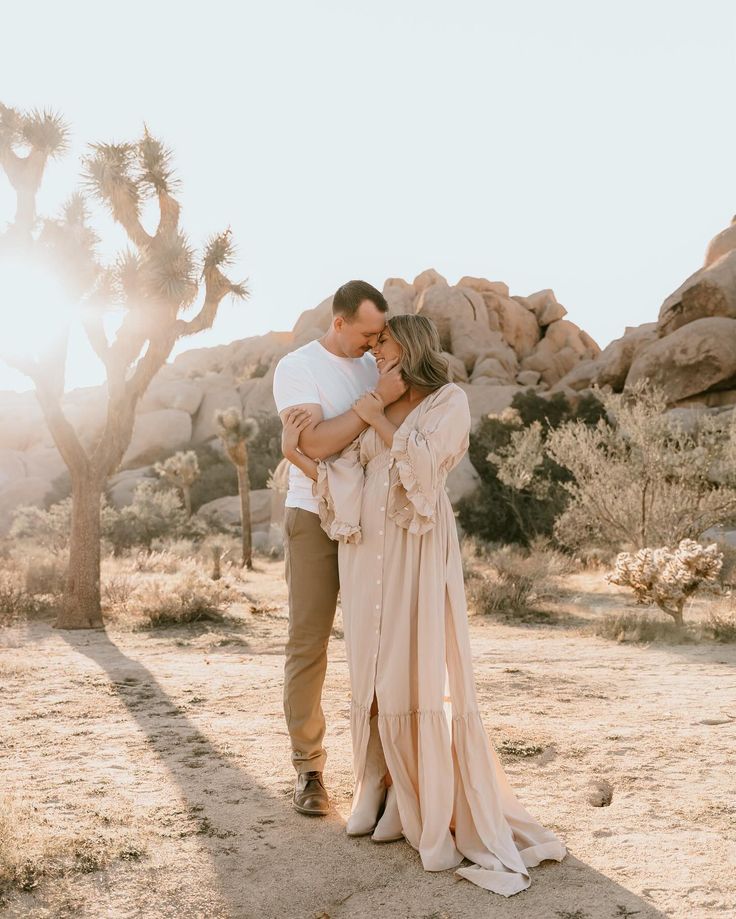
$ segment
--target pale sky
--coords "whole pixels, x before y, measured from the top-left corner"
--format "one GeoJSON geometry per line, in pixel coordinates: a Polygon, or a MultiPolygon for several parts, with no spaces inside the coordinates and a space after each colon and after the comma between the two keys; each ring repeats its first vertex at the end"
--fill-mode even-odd
{"type": "MultiPolygon", "coordinates": [[[[182,224],[194,244],[230,224],[239,249],[235,279],[247,278],[253,295],[245,304],[224,303],[214,329],[186,341],[185,348],[217,344],[292,326],[301,311],[315,305],[352,277],[364,278],[379,287],[390,275],[410,279],[432,266],[454,283],[465,273],[505,281],[516,295],[551,286],[573,320],[604,346],[630,326],[655,320],[662,300],[701,264],[707,243],[734,215],[736,6],[728,0],[622,0],[606,3],[587,0],[444,0],[233,2],[32,2],[5,11],[0,76],[3,103],[17,108],[50,107],[62,113],[74,130],[67,158],[50,168],[41,210],[55,209],[77,183],[78,156],[89,142],[137,140],[143,125],[173,148],[182,190],[182,224]]],[[[71,386],[101,382],[102,366],[76,341],[67,383],[71,386]]],[[[6,179],[0,175],[0,224],[11,219],[14,200],[6,179]]],[[[98,213],[107,255],[123,244],[123,237],[98,213]]],[[[0,389],[28,389],[26,379],[0,365],[0,389]]],[[[6,317],[17,315],[0,279],[0,308],[6,317]]]]}

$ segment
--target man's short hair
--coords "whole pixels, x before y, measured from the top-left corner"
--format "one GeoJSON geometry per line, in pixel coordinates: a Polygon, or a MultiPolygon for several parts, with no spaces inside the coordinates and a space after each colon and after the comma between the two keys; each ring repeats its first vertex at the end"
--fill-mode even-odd
{"type": "Polygon", "coordinates": [[[383,294],[370,284],[361,280],[352,280],[339,287],[334,296],[332,308],[333,316],[340,315],[349,321],[353,320],[361,303],[366,300],[371,301],[381,312],[387,312],[389,308],[388,304],[383,294]]]}

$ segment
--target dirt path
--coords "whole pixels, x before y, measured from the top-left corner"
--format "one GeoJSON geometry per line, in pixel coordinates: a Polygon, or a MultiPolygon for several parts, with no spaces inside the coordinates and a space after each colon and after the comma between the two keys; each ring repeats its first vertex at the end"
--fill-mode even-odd
{"type": "Polygon", "coordinates": [[[108,869],[41,884],[34,892],[17,895],[4,909],[7,916],[314,918],[403,917],[438,919],[491,916],[501,919],[607,919],[666,916],[700,919],[736,915],[736,723],[704,724],[736,713],[736,647],[725,645],[629,647],[548,625],[515,627],[473,618],[471,624],[477,682],[486,725],[497,748],[513,751],[535,744],[544,752],[534,756],[503,755],[505,767],[524,804],[567,843],[570,854],[562,864],[546,863],[532,871],[531,889],[508,900],[483,891],[449,873],[423,873],[417,854],[405,842],[382,846],[344,836],[351,791],[348,677],[338,622],[324,698],[329,725],[327,781],[335,806],[324,821],[300,817],[290,808],[292,777],[281,707],[282,650],[286,623],[280,563],[261,564],[249,587],[256,609],[241,608],[242,624],[134,633],[57,633],[42,622],[0,638],[0,713],[3,725],[0,764],[0,788],[35,803],[39,820],[66,827],[99,823],[139,838],[146,854],[138,860],[117,860],[108,869]],[[610,807],[593,807],[586,801],[590,782],[604,777],[614,788],[610,807]]]}

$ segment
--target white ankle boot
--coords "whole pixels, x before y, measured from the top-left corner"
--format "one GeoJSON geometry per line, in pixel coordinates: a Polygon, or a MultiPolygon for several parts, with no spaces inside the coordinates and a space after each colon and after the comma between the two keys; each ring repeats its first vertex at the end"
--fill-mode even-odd
{"type": "Polygon", "coordinates": [[[384,812],[376,827],[372,837],[373,842],[388,842],[398,840],[403,838],[403,833],[401,821],[398,808],[396,791],[394,783],[388,787],[386,796],[384,812]]]}
{"type": "Polygon", "coordinates": [[[346,831],[349,836],[361,836],[370,834],[376,826],[378,813],[386,795],[385,777],[387,769],[379,735],[377,715],[370,718],[370,733],[367,747],[365,769],[359,797],[354,803],[351,814],[347,822],[346,831]]]}

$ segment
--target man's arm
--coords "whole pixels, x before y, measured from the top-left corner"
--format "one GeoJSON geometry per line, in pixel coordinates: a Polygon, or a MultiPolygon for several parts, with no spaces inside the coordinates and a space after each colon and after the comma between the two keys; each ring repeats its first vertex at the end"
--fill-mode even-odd
{"type": "MultiPolygon", "coordinates": [[[[369,426],[351,409],[341,415],[324,420],[321,404],[306,403],[298,406],[311,412],[312,422],[300,433],[299,448],[307,457],[317,461],[339,453],[369,426]]],[[[286,409],[280,415],[283,422],[286,409]]]]}
{"type": "MultiPolygon", "coordinates": [[[[369,426],[352,408],[343,414],[324,421],[321,405],[306,403],[300,407],[307,408],[312,414],[312,423],[302,431],[299,441],[299,449],[310,458],[317,460],[324,459],[341,451],[369,426]]],[[[398,365],[398,360],[388,363],[379,377],[375,392],[383,406],[390,404],[398,399],[407,388],[398,365]]]]}

